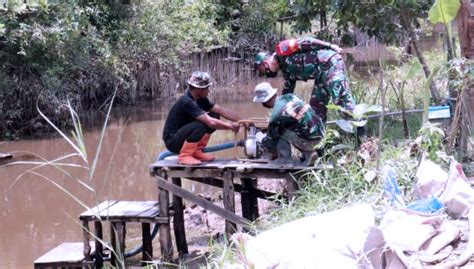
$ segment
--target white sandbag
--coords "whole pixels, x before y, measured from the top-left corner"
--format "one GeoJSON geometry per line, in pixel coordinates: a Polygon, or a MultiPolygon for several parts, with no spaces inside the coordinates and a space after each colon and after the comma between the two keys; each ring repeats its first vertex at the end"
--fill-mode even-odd
{"type": "Polygon", "coordinates": [[[283,225],[262,233],[251,239],[245,245],[246,260],[257,269],[263,268],[358,268],[363,259],[358,259],[364,255],[364,245],[371,227],[375,227],[374,218],[374,213],[370,205],[362,204],[334,211],[316,216],[306,217],[283,225]]]}
{"type": "Polygon", "coordinates": [[[444,191],[439,198],[443,203],[444,207],[446,207],[446,211],[454,218],[467,217],[468,214],[471,208],[474,204],[474,191],[471,187],[462,169],[462,165],[453,159],[451,161],[449,175],[446,186],[444,191]]]}
{"type": "Polygon", "coordinates": [[[445,188],[448,177],[448,173],[445,172],[439,165],[424,157],[423,158],[418,168],[415,178],[416,182],[414,188],[414,194],[421,199],[429,198],[433,196],[438,197],[442,193],[445,188]]]}

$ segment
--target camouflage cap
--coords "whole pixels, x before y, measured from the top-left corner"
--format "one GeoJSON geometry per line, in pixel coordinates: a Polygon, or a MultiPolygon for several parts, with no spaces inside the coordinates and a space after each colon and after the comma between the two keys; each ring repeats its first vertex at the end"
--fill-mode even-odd
{"type": "Polygon", "coordinates": [[[258,54],[257,52],[255,59],[255,63],[256,65],[260,65],[265,59],[271,56],[271,54],[267,52],[259,52],[258,54]]]}
{"type": "Polygon", "coordinates": [[[187,81],[188,84],[193,87],[202,89],[210,87],[212,84],[210,75],[206,72],[202,71],[194,71],[191,76],[187,81]]]}

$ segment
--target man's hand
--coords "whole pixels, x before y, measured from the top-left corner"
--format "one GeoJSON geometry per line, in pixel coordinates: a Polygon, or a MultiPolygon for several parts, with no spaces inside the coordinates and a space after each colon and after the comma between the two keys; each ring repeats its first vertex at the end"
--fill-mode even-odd
{"type": "Polygon", "coordinates": [[[332,48],[330,49],[338,53],[339,54],[344,50],[337,45],[333,44],[330,46],[332,48]]]}
{"type": "Polygon", "coordinates": [[[238,133],[240,128],[240,124],[237,122],[232,122],[231,125],[231,129],[234,133],[238,133]]]}

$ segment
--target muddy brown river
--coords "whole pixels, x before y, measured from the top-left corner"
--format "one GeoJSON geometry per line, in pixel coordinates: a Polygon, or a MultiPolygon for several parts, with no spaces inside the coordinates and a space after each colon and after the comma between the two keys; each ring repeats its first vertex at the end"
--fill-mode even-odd
{"type": "MultiPolygon", "coordinates": [[[[171,101],[167,101],[147,108],[117,109],[108,125],[94,174],[90,180],[91,168],[101,132],[100,122],[96,122],[95,127],[85,130],[84,138],[90,167],[62,167],[69,175],[52,166],[48,166],[29,171],[34,165],[22,164],[0,166],[0,188],[2,192],[0,206],[0,268],[33,268],[33,261],[37,258],[62,242],[80,242],[82,238],[81,226],[78,221],[78,215],[85,210],[81,203],[93,206],[96,202],[109,199],[122,200],[157,200],[157,188],[149,173],[148,165],[153,162],[157,155],[165,149],[161,137],[161,133],[171,101]],[[92,190],[83,185],[89,185],[92,190]]],[[[0,152],[10,152],[18,156],[30,156],[34,153],[48,160],[53,160],[75,152],[64,138],[57,137],[48,139],[20,140],[0,143],[0,152]]],[[[245,118],[266,116],[270,111],[257,104],[242,100],[242,101],[218,103],[239,113],[245,118]]],[[[220,130],[213,135],[210,144],[217,144],[235,140],[234,133],[220,130]]],[[[79,157],[70,157],[60,162],[66,164],[86,165],[79,157]]],[[[232,158],[237,156],[233,149],[217,153],[219,157],[232,158]]],[[[184,180],[187,188],[195,192],[206,191],[184,180]]],[[[243,152],[240,148],[237,153],[244,157],[243,152]]],[[[251,92],[250,88],[244,92],[251,92]]]]}

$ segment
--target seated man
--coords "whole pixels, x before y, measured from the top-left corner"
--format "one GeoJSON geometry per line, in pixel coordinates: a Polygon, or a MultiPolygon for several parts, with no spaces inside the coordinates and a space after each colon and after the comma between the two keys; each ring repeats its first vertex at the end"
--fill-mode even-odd
{"type": "Polygon", "coordinates": [[[303,101],[294,94],[290,93],[277,97],[277,89],[273,88],[269,83],[264,82],[257,85],[255,89],[255,96],[252,102],[261,103],[266,107],[272,109],[269,121],[267,136],[263,139],[262,144],[269,152],[273,152],[279,154],[277,163],[288,162],[291,158],[291,148],[290,143],[303,153],[302,159],[306,165],[312,165],[317,157],[314,147],[324,135],[324,125],[321,119],[310,106],[303,101]]]}
{"type": "Polygon", "coordinates": [[[179,153],[178,159],[178,163],[188,165],[194,165],[199,164],[203,161],[211,161],[216,158],[202,152],[202,149],[207,145],[212,133],[217,129],[232,130],[238,133],[239,127],[237,121],[241,118],[231,111],[211,102],[207,97],[209,93],[209,88],[212,84],[210,75],[206,72],[198,71],[194,71],[187,82],[189,89],[172,107],[168,115],[163,131],[163,139],[168,150],[175,153],[179,153]],[[231,121],[230,123],[220,120],[219,115],[231,121]]]}

